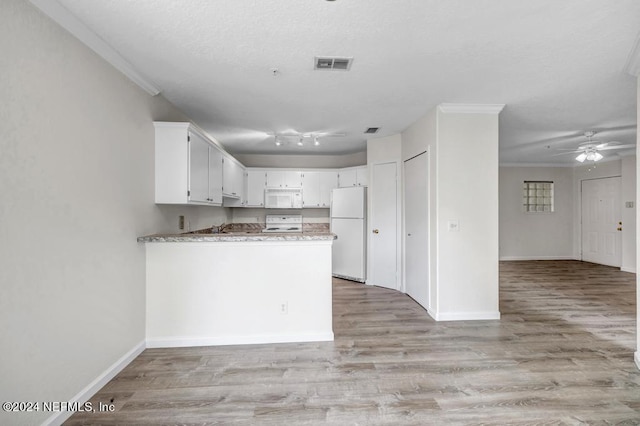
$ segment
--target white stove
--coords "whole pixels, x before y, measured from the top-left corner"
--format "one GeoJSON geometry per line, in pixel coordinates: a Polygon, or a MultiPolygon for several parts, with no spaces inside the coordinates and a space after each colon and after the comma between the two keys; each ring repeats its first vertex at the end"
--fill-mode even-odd
{"type": "Polygon", "coordinates": [[[266,215],[266,228],[261,232],[270,233],[302,233],[302,215],[266,215]]]}

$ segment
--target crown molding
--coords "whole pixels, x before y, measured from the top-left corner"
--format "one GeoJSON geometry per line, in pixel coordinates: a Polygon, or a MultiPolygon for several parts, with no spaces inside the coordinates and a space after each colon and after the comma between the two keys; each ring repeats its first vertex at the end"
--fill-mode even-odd
{"type": "Polygon", "coordinates": [[[161,90],[158,86],[142,75],[114,49],[65,8],[56,0],[30,0],[30,2],[42,12],[74,36],[145,91],[152,96],[159,94],[161,90]]]}
{"type": "Polygon", "coordinates": [[[532,168],[537,168],[535,167],[544,168],[573,168],[575,164],[559,163],[499,163],[499,167],[509,167],[532,168]]]}
{"type": "Polygon", "coordinates": [[[640,33],[639,33],[632,48],[625,64],[624,70],[632,76],[636,77],[640,76],[640,33]]]}
{"type": "Polygon", "coordinates": [[[444,113],[453,113],[476,114],[498,114],[502,111],[506,104],[463,104],[445,103],[438,106],[439,110],[444,113]]]}

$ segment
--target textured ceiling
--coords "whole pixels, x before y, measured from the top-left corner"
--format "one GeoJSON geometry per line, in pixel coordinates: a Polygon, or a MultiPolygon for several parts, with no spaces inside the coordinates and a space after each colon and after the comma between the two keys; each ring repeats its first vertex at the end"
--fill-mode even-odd
{"type": "Polygon", "coordinates": [[[558,149],[578,146],[585,130],[597,130],[599,140],[634,144],[636,123],[636,79],[623,71],[640,29],[640,0],[401,0],[339,0],[330,2],[321,0],[188,0],[58,0],[63,5],[162,90],[162,94],[234,153],[338,154],[365,150],[366,127],[381,127],[380,136],[399,133],[440,103],[506,103],[500,118],[500,158],[502,163],[572,163],[572,155],[556,156],[558,149]],[[288,144],[276,148],[272,133],[343,133],[347,136],[321,138],[319,147],[288,144]],[[354,57],[351,71],[313,71],[313,57],[318,55],[354,57]]]}

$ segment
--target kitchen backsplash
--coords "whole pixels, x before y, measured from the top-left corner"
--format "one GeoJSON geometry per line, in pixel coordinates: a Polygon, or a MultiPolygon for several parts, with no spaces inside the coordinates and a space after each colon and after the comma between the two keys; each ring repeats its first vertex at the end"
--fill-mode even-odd
{"type": "MultiPolygon", "coordinates": [[[[204,234],[215,233],[222,231],[231,232],[253,232],[260,233],[266,226],[264,222],[260,223],[238,223],[224,224],[219,229],[205,228],[190,232],[193,233],[204,234]]],[[[330,232],[330,227],[329,223],[303,223],[303,232],[330,232]]]]}

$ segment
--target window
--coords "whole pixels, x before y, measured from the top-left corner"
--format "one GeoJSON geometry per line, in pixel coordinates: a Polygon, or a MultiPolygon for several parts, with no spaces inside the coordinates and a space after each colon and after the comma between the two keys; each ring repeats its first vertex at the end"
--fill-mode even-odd
{"type": "Polygon", "coordinates": [[[553,181],[524,181],[523,186],[523,206],[525,212],[554,212],[554,185],[553,181]]]}

